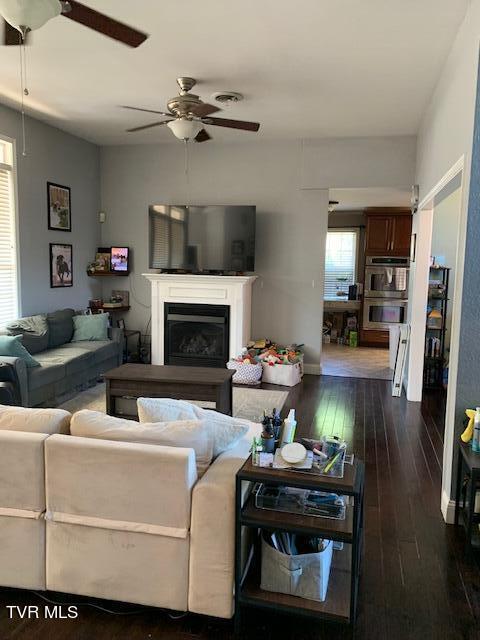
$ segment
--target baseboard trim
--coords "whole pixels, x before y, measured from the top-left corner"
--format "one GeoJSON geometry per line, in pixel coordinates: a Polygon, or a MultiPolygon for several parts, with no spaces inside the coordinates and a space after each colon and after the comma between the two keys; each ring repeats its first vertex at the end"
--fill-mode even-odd
{"type": "Polygon", "coordinates": [[[454,520],[455,508],[456,504],[455,500],[450,499],[450,496],[444,491],[442,491],[441,502],[441,508],[442,514],[444,519],[447,524],[454,524],[454,520]]]}
{"type": "Polygon", "coordinates": [[[321,369],[320,365],[310,364],[304,364],[304,373],[312,375],[321,375],[321,369]]]}

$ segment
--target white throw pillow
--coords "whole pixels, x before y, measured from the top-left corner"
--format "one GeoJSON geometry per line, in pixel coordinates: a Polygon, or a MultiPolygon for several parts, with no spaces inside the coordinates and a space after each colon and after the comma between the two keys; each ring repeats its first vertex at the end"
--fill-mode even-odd
{"type": "Polygon", "coordinates": [[[203,420],[213,433],[213,458],[232,448],[248,431],[252,425],[250,421],[229,416],[216,411],[202,408],[184,401],[165,398],[138,398],[137,404],[140,422],[150,422],[163,421],[169,419],[182,419],[179,417],[188,414],[192,419],[203,420]]]}
{"type": "Polygon", "coordinates": [[[68,434],[71,417],[69,412],[61,409],[39,408],[30,408],[0,405],[0,430],[7,430],[51,434],[68,434]]]}
{"type": "Polygon", "coordinates": [[[73,415],[70,426],[71,435],[90,438],[177,447],[190,448],[195,452],[197,471],[199,478],[203,475],[210,465],[213,455],[213,440],[208,429],[205,429],[203,422],[199,420],[146,423],[141,424],[135,421],[113,417],[97,411],[81,410],[73,415]]]}
{"type": "Polygon", "coordinates": [[[141,397],[137,399],[137,406],[140,423],[154,422],[161,421],[196,420],[197,416],[194,410],[194,406],[186,401],[167,398],[147,398],[141,397]],[[150,416],[157,416],[161,416],[158,419],[150,416]]]}

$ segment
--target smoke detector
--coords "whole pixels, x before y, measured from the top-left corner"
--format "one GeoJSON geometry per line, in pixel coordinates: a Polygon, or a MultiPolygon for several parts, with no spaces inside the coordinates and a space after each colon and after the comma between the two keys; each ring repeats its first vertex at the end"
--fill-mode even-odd
{"type": "Polygon", "coordinates": [[[243,100],[243,95],[239,93],[235,92],[227,91],[216,92],[216,93],[212,94],[212,98],[216,101],[220,103],[225,106],[228,106],[239,102],[243,100]]]}

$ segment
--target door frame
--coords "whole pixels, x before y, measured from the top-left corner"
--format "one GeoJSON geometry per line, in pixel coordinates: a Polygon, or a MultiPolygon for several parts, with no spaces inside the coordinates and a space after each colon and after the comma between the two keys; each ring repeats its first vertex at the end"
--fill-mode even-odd
{"type": "Polygon", "coordinates": [[[408,375],[406,391],[408,401],[420,402],[422,397],[425,332],[425,310],[427,305],[428,291],[429,269],[435,198],[449,183],[461,174],[461,206],[457,239],[457,253],[455,269],[454,294],[452,300],[452,321],[450,339],[449,376],[447,394],[443,454],[441,511],[446,522],[453,522],[454,503],[450,500],[453,462],[455,413],[458,367],[463,280],[468,210],[468,180],[465,156],[463,155],[421,201],[414,216],[414,230],[417,234],[416,241],[416,257],[411,274],[411,287],[409,291],[411,335],[408,362],[408,375]]]}

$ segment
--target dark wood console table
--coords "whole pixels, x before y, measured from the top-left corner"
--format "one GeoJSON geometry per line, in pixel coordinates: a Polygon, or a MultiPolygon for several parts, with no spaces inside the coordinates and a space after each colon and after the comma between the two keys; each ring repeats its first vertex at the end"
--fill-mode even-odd
{"type": "Polygon", "coordinates": [[[234,371],[219,368],[148,365],[142,364],[125,364],[105,373],[106,388],[107,414],[124,418],[125,415],[117,413],[115,405],[116,398],[163,397],[186,400],[209,401],[214,401],[216,405],[216,410],[227,415],[232,415],[232,379],[234,371]]]}

